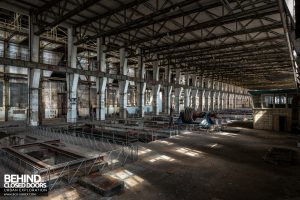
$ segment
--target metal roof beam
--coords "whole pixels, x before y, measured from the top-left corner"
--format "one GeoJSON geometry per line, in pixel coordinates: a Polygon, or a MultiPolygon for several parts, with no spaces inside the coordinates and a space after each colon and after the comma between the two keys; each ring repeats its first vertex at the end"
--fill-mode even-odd
{"type": "Polygon", "coordinates": [[[78,6],[67,13],[66,14],[59,17],[54,21],[48,24],[48,23],[44,26],[40,28],[41,29],[34,34],[39,35],[41,34],[48,30],[52,29],[51,28],[56,26],[73,16],[77,14],[91,6],[100,1],[102,0],[87,0],[87,1],[79,5],[78,6]]]}
{"type": "MultiPolygon", "coordinates": [[[[146,26],[157,23],[154,18],[161,16],[167,13],[176,8],[181,7],[187,6],[194,3],[198,1],[199,0],[185,0],[187,1],[182,1],[178,3],[176,3],[166,8],[161,9],[150,14],[142,17],[135,20],[129,21],[129,22],[122,25],[114,28],[108,31],[105,31],[92,36],[89,36],[83,39],[82,39],[75,43],[76,45],[84,43],[91,40],[95,40],[96,38],[103,37],[120,34],[120,33],[125,32],[129,30],[135,29],[142,23],[144,23],[143,26],[146,26]]],[[[160,19],[163,21],[166,21],[168,17],[160,19]]],[[[181,16],[183,15],[181,12],[181,16]]]]}
{"type": "Polygon", "coordinates": [[[158,60],[169,60],[182,58],[195,57],[211,57],[221,55],[227,56],[228,55],[235,55],[243,53],[249,53],[255,54],[259,52],[257,51],[268,51],[273,50],[274,53],[283,52],[284,48],[286,48],[286,45],[284,44],[277,45],[271,44],[273,45],[267,45],[259,47],[250,47],[243,49],[230,50],[230,52],[227,51],[222,49],[216,49],[210,50],[203,52],[193,52],[189,53],[177,54],[165,57],[159,55],[157,59],[147,59],[143,62],[146,62],[144,63],[151,62],[158,60]]]}
{"type": "Polygon", "coordinates": [[[273,14],[278,13],[278,10],[274,10],[270,11],[267,9],[273,8],[278,4],[273,3],[272,4],[268,4],[264,6],[258,7],[237,13],[228,15],[226,15],[222,17],[194,25],[193,25],[186,27],[181,28],[171,31],[157,34],[157,35],[144,39],[135,42],[132,44],[138,44],[162,38],[167,36],[169,37],[175,35],[196,31],[201,29],[214,27],[232,23],[239,21],[247,20],[255,18],[260,18],[269,15],[273,14]],[[262,11],[267,10],[269,11],[267,11],[261,13],[257,13],[262,11]]]}
{"type": "Polygon", "coordinates": [[[44,5],[33,10],[33,14],[37,15],[41,14],[46,11],[48,10],[55,5],[60,2],[64,0],[52,0],[48,2],[44,4],[44,5]]]}
{"type": "Polygon", "coordinates": [[[142,4],[148,1],[149,0],[136,0],[129,3],[123,5],[114,9],[110,10],[107,12],[103,14],[100,14],[91,18],[90,18],[75,25],[74,26],[75,28],[88,25],[98,20],[103,18],[108,17],[115,14],[119,12],[133,7],[137,5],[142,4]]]}
{"type": "Polygon", "coordinates": [[[241,46],[251,44],[256,44],[261,42],[265,42],[274,40],[283,39],[281,40],[285,39],[285,36],[280,35],[280,36],[271,37],[261,38],[261,39],[245,41],[232,43],[228,44],[221,45],[213,47],[205,47],[195,48],[185,49],[181,50],[164,52],[160,52],[160,55],[167,55],[172,54],[189,52],[200,51],[200,52],[203,51],[217,50],[224,49],[241,46]]]}
{"type": "Polygon", "coordinates": [[[153,47],[146,49],[152,52],[156,52],[160,51],[167,50],[174,48],[182,47],[192,45],[210,41],[216,40],[224,38],[232,37],[246,34],[258,32],[267,32],[274,29],[281,28],[282,28],[282,24],[280,22],[274,24],[263,26],[247,29],[243,29],[229,33],[206,38],[202,39],[192,40],[179,43],[175,44],[161,45],[162,46],[153,47]]]}
{"type": "Polygon", "coordinates": [[[203,61],[207,62],[207,60],[209,65],[209,61],[213,61],[215,60],[220,62],[221,61],[225,61],[229,59],[234,60],[240,58],[238,59],[250,60],[254,58],[259,59],[263,59],[267,57],[265,56],[269,56],[266,58],[275,58],[273,57],[280,58],[284,58],[284,56],[289,56],[289,54],[282,52],[284,53],[276,53],[274,56],[274,52],[269,52],[267,53],[261,52],[258,54],[240,54],[236,55],[232,54],[229,56],[208,57],[202,58],[204,57],[201,57],[193,58],[192,60],[188,60],[184,59],[179,61],[171,62],[160,64],[160,66],[166,66],[174,64],[185,63],[191,62],[194,61],[203,61]]]}

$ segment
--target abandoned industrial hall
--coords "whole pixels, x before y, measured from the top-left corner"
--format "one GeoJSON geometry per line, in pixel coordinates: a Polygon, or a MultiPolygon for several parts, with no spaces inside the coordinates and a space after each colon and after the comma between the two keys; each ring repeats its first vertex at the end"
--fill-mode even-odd
{"type": "Polygon", "coordinates": [[[300,200],[300,0],[0,0],[0,199],[41,200],[252,200],[300,200]]]}

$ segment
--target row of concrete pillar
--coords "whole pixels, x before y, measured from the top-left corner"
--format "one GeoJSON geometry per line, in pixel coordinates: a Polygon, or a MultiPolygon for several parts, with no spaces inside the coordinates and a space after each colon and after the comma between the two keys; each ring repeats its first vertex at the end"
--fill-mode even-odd
{"type": "MultiPolygon", "coordinates": [[[[187,87],[183,88],[182,87],[174,88],[171,84],[164,88],[165,108],[166,113],[169,113],[171,106],[174,106],[176,112],[180,112],[180,100],[182,92],[184,92],[184,107],[192,107],[199,110],[210,110],[231,108],[235,108],[236,102],[235,91],[228,87],[224,88],[221,82],[218,88],[211,81],[206,85],[204,80],[194,75],[192,77],[192,89],[188,87],[190,80],[189,75],[186,74],[185,81],[187,87]],[[174,89],[175,95],[175,105],[171,105],[171,96],[174,89]],[[195,103],[198,95],[199,103],[195,103]],[[199,89],[194,89],[198,87],[199,89]],[[199,105],[197,109],[197,104],[199,105]]],[[[34,126],[38,125],[40,120],[39,111],[40,80],[43,73],[40,69],[31,69],[29,73],[29,123],[34,126]]],[[[67,122],[76,122],[77,118],[77,91],[79,78],[79,74],[66,74],[67,85],[68,100],[67,122]]],[[[96,118],[99,120],[105,120],[105,90],[108,82],[107,77],[96,77],[97,99],[96,118]]],[[[159,84],[152,86],[153,100],[153,115],[159,115],[159,109],[158,105],[160,100],[160,94],[161,86],[159,83],[159,64],[157,60],[153,62],[153,81],[159,84]]],[[[129,80],[118,80],[119,92],[119,113],[121,118],[127,118],[127,96],[129,80]]],[[[76,38],[71,27],[68,31],[68,66],[72,68],[77,68],[77,48],[74,44],[76,38]]],[[[30,57],[32,62],[39,62],[39,37],[33,33],[38,30],[31,22],[30,27],[30,57]]],[[[106,48],[104,38],[97,38],[97,62],[98,70],[102,72],[106,72],[106,56],[105,52],[106,48]]],[[[141,81],[137,83],[138,103],[141,118],[143,117],[145,104],[144,99],[146,87],[146,82],[141,81]]],[[[125,48],[120,48],[120,75],[128,75],[127,53],[125,48]]],[[[145,65],[143,62],[142,52],[138,48],[138,70],[137,77],[140,81],[145,79],[145,65]]],[[[177,69],[176,74],[175,84],[181,84],[182,78],[181,70],[177,69]]],[[[169,67],[166,75],[167,82],[171,83],[171,71],[169,67]]]]}

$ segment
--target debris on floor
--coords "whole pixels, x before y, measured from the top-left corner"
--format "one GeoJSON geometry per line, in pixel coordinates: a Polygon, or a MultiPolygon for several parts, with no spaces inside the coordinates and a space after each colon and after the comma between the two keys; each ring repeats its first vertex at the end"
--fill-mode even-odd
{"type": "Polygon", "coordinates": [[[276,165],[280,165],[287,164],[291,165],[295,163],[296,151],[292,150],[293,149],[288,149],[276,147],[273,147],[269,149],[264,157],[264,160],[269,163],[276,165]]]}
{"type": "Polygon", "coordinates": [[[109,197],[120,193],[124,190],[124,182],[108,176],[100,174],[101,173],[95,173],[88,176],[80,178],[78,182],[78,183],[84,187],[88,188],[100,194],[105,197],[109,197]]]}

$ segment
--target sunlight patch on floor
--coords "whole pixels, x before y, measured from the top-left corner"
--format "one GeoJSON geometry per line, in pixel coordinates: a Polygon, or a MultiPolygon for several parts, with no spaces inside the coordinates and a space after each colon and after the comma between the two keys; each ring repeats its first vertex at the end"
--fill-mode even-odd
{"type": "Polygon", "coordinates": [[[202,152],[188,148],[181,147],[183,148],[177,148],[176,151],[177,152],[193,157],[198,157],[202,154],[203,154],[202,152]]]}
{"type": "Polygon", "coordinates": [[[174,143],[168,141],[162,140],[159,140],[155,141],[155,142],[168,145],[173,145],[174,143]]]}
{"type": "Polygon", "coordinates": [[[237,134],[225,132],[219,132],[214,134],[219,135],[226,136],[233,137],[237,136],[237,134]]]}
{"type": "Polygon", "coordinates": [[[119,180],[125,181],[124,182],[126,188],[130,188],[136,186],[141,183],[144,182],[144,179],[136,175],[128,170],[124,169],[117,172],[113,172],[109,174],[108,175],[119,180]]]}
{"type": "Polygon", "coordinates": [[[153,159],[153,157],[150,159],[148,160],[153,163],[153,162],[160,161],[170,161],[171,162],[175,160],[175,159],[172,158],[168,156],[164,155],[159,155],[155,156],[153,159]]]}
{"type": "Polygon", "coordinates": [[[193,132],[185,130],[180,132],[182,133],[180,134],[191,134],[193,132]]]}
{"type": "Polygon", "coordinates": [[[144,148],[140,148],[142,149],[139,149],[138,153],[139,155],[143,155],[147,153],[153,151],[150,149],[144,148]]]}

